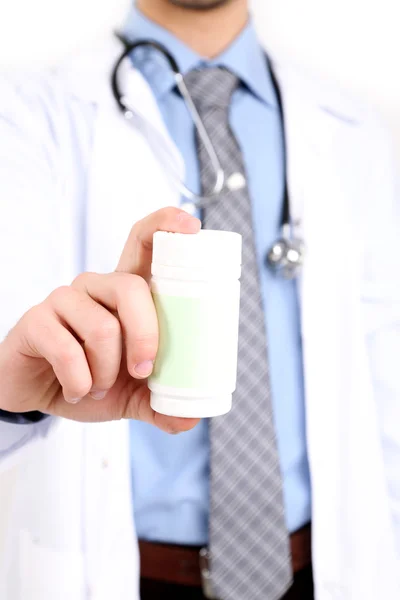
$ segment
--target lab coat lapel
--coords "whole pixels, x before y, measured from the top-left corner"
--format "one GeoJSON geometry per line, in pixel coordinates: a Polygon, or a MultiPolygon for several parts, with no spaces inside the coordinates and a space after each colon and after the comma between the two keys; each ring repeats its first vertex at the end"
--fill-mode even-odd
{"type": "MultiPolygon", "coordinates": [[[[396,574],[394,539],[389,509],[376,410],[368,368],[360,306],[361,282],[360,252],[352,221],[353,191],[360,193],[362,174],[355,168],[346,168],[346,153],[363,152],[357,128],[362,126],[331,95],[325,96],[311,86],[305,95],[305,85],[297,84],[295,74],[277,70],[283,95],[287,139],[289,186],[293,216],[306,244],[306,258],[300,286],[307,420],[307,436],[313,492],[313,554],[317,600],[342,600],[387,598],[396,599],[392,592],[399,589],[396,574]],[[343,181],[343,173],[347,173],[348,180],[343,181]]],[[[368,205],[368,195],[362,200],[368,205]]]]}
{"type": "MultiPolygon", "coordinates": [[[[179,198],[145,138],[146,131],[140,131],[128,124],[122,114],[115,109],[114,99],[110,98],[108,88],[103,103],[98,107],[98,111],[89,181],[87,269],[113,270],[117,263],[124,244],[134,223],[145,216],[164,206],[177,205],[179,198]]],[[[165,134],[158,109],[147,85],[137,71],[129,67],[126,71],[127,92],[132,103],[141,113],[146,115],[150,122],[158,128],[161,136],[165,134]]]]}
{"type": "MultiPolygon", "coordinates": [[[[120,76],[122,91],[128,98],[134,112],[142,116],[141,120],[133,119],[132,126],[117,108],[109,84],[112,67],[123,48],[116,42],[110,46],[106,55],[102,54],[104,66],[93,73],[93,77],[88,77],[89,70],[84,57],[80,57],[79,64],[68,68],[68,85],[81,99],[94,104],[95,122],[88,178],[86,233],[86,269],[105,272],[115,269],[124,244],[134,223],[145,216],[164,206],[178,206],[179,195],[154,154],[154,150],[146,140],[151,138],[154,146],[161,142],[168,148],[171,164],[179,176],[183,178],[183,162],[167,133],[155,100],[148,85],[138,71],[133,69],[128,58],[121,66],[120,76]]],[[[88,60],[92,62],[97,53],[91,54],[88,60]]]]}

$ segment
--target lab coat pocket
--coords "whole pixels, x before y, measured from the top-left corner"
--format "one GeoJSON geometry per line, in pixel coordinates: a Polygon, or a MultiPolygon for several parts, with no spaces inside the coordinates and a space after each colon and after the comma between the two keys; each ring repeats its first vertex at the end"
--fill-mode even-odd
{"type": "Polygon", "coordinates": [[[40,540],[34,537],[26,530],[21,530],[20,535],[20,556],[19,593],[15,600],[82,600],[86,599],[84,564],[85,564],[83,552],[79,550],[57,549],[45,546],[40,540]]]}

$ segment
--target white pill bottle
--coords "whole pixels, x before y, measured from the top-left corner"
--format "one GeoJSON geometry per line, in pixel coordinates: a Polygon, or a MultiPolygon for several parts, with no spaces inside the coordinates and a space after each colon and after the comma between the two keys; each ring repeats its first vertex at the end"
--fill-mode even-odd
{"type": "Polygon", "coordinates": [[[152,408],[157,412],[171,416],[186,417],[211,417],[227,413],[232,407],[232,395],[236,386],[240,292],[241,256],[242,240],[239,234],[231,232],[203,230],[196,234],[186,234],[159,232],[154,233],[151,287],[159,324],[159,346],[153,372],[149,380],[152,408]]]}

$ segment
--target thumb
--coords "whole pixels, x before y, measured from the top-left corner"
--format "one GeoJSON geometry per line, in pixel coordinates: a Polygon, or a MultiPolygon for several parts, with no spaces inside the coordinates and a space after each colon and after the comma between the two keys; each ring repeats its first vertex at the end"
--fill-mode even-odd
{"type": "Polygon", "coordinates": [[[120,258],[116,271],[132,273],[140,276],[147,280],[150,279],[153,240],[153,236],[156,231],[163,231],[192,234],[197,233],[201,228],[201,221],[180,209],[172,207],[167,207],[153,213],[138,222],[133,226],[120,258]]]}

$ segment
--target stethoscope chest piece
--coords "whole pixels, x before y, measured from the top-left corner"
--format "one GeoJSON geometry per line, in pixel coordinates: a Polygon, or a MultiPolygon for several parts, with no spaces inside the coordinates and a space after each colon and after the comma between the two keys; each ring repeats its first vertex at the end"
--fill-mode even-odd
{"type": "Polygon", "coordinates": [[[266,261],[269,267],[278,274],[282,276],[286,279],[295,279],[299,274],[304,261],[305,248],[303,242],[299,239],[282,236],[271,247],[267,254],[266,261]]]}

